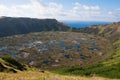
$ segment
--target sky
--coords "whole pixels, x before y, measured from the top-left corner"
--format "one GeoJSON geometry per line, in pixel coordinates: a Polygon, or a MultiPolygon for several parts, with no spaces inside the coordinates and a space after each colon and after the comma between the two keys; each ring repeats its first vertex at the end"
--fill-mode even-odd
{"type": "Polygon", "coordinates": [[[0,0],[0,16],[17,17],[27,17],[43,19],[46,18],[54,18],[58,20],[62,20],[77,21],[107,21],[116,22],[120,21],[120,0],[0,0]]]}

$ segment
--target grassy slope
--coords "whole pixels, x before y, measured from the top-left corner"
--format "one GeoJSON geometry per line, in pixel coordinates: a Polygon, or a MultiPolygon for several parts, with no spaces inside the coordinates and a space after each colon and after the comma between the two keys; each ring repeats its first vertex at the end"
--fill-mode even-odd
{"type": "Polygon", "coordinates": [[[57,73],[67,75],[74,75],[89,76],[93,76],[94,75],[104,77],[111,78],[120,79],[120,64],[114,64],[113,66],[113,64],[109,66],[105,64],[106,65],[100,64],[96,65],[92,66],[94,65],[87,67],[81,68],[79,67],[67,68],[55,70],[54,73],[57,73]]]}
{"type": "MultiPolygon", "coordinates": [[[[39,69],[26,67],[27,71],[23,71],[17,70],[17,73],[12,73],[14,72],[10,73],[12,72],[8,70],[12,69],[10,68],[15,69],[14,67],[11,67],[7,65],[6,67],[7,67],[4,72],[0,72],[0,80],[100,80],[98,79],[103,80],[111,80],[107,78],[95,77],[97,76],[89,77],[74,76],[69,75],[71,76],[66,75],[68,76],[62,75],[60,75],[48,72],[49,71],[46,71],[43,73],[38,70],[39,69]]],[[[6,65],[7,64],[11,64],[7,62],[0,58],[0,63],[5,64],[6,65]]]]}
{"type": "Polygon", "coordinates": [[[17,74],[11,73],[0,73],[0,80],[111,80],[107,78],[94,77],[90,77],[92,78],[87,77],[73,76],[67,76],[59,75],[48,72],[43,73],[36,71],[26,71],[24,72],[18,72],[17,74]]]}
{"type": "Polygon", "coordinates": [[[76,67],[78,66],[74,67],[61,69],[58,69],[52,72],[66,75],[75,75],[88,76],[97,75],[98,76],[110,78],[120,79],[120,49],[117,48],[114,53],[111,57],[112,58],[110,58],[104,62],[94,65],[86,67],[82,68],[84,67],[76,67]]]}
{"type": "Polygon", "coordinates": [[[84,67],[78,67],[80,66],[76,67],[78,66],[74,67],[61,69],[58,69],[52,72],[56,73],[68,75],[77,75],[86,76],[90,76],[94,74],[98,76],[110,78],[120,79],[120,42],[119,44],[120,40],[119,39],[113,43],[114,47],[117,47],[115,48],[114,48],[114,52],[113,53],[110,57],[110,58],[105,61],[101,63],[99,63],[95,65],[93,65],[86,67],[82,68],[84,67]]]}

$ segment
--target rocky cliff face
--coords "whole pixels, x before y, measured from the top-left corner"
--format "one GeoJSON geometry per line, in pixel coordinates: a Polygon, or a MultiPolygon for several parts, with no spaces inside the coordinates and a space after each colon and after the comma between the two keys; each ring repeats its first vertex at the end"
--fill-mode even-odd
{"type": "Polygon", "coordinates": [[[70,28],[64,24],[59,22],[55,19],[42,19],[28,18],[19,18],[5,17],[1,17],[0,20],[0,37],[10,36],[13,35],[20,34],[24,34],[32,32],[48,31],[66,31],[70,28]]]}

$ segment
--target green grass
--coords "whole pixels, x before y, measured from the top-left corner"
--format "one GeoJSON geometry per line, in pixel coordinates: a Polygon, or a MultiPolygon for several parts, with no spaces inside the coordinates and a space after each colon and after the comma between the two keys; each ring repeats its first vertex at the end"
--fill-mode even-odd
{"type": "Polygon", "coordinates": [[[52,72],[55,73],[56,73],[64,75],[77,75],[86,76],[91,77],[89,76],[95,75],[103,77],[112,78],[116,78],[120,79],[120,63],[117,64],[109,66],[107,66],[103,64],[91,65],[93,66],[86,67],[82,68],[84,67],[77,67],[79,66],[68,68],[58,69],[52,72]]]}

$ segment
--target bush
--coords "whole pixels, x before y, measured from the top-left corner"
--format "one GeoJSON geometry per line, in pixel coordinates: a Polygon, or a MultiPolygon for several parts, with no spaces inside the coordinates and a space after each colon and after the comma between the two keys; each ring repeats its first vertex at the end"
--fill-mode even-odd
{"type": "Polygon", "coordinates": [[[4,60],[17,69],[21,70],[25,70],[24,66],[17,61],[13,58],[9,56],[2,56],[1,58],[4,60]]]}

